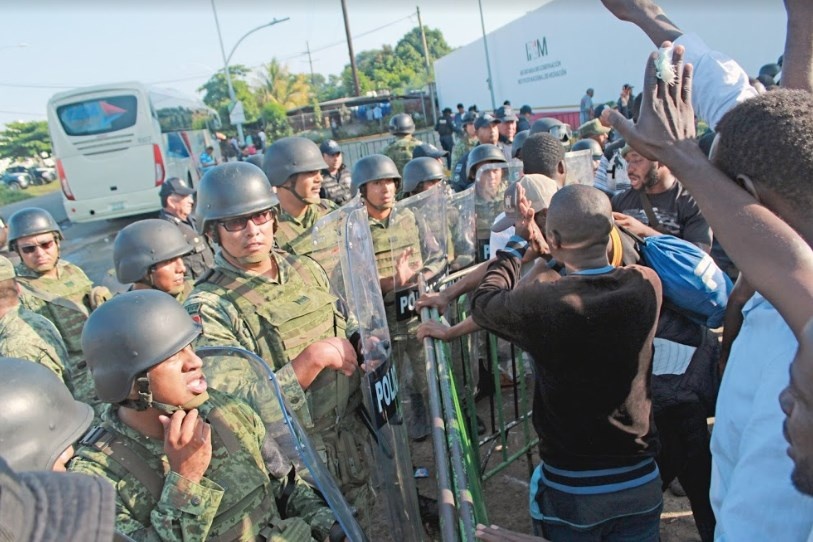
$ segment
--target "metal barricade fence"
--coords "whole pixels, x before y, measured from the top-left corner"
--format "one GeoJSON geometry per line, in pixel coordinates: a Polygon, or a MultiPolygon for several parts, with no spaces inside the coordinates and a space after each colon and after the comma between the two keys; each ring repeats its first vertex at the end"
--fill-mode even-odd
{"type": "MultiPolygon", "coordinates": [[[[383,133],[380,137],[368,138],[361,140],[346,140],[338,141],[344,155],[344,162],[349,168],[359,159],[369,155],[381,153],[382,150],[394,140],[393,136],[383,133]]],[[[437,133],[430,129],[418,131],[413,136],[425,143],[430,143],[440,148],[439,140],[437,133]]]]}
{"type": "MultiPolygon", "coordinates": [[[[474,370],[479,364],[475,337],[465,335],[451,344],[429,338],[424,339],[429,387],[429,403],[433,424],[433,443],[436,462],[442,541],[473,540],[476,523],[489,524],[482,484],[524,455],[527,459],[529,481],[533,471],[532,452],[538,441],[531,419],[531,397],[521,352],[509,344],[511,372],[515,377],[511,388],[502,388],[497,336],[481,331],[485,338],[485,372],[477,375],[474,370]],[[489,425],[484,434],[479,434],[475,395],[477,386],[487,387],[489,378],[494,387],[488,399],[489,425]]],[[[453,304],[450,316],[454,323],[463,321],[468,315],[466,296],[462,296],[453,304]]],[[[449,276],[437,285],[440,290],[465,276],[472,267],[449,276]]],[[[422,309],[421,321],[439,320],[437,310],[422,309]]]]}

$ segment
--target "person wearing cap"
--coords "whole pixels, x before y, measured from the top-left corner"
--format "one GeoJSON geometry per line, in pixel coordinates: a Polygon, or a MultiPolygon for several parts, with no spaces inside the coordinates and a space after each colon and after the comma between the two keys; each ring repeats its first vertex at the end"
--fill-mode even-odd
{"type": "Polygon", "coordinates": [[[462,103],[458,103],[456,107],[457,111],[453,117],[453,122],[455,134],[460,138],[463,134],[463,118],[466,113],[466,109],[462,103]]]}
{"type": "Polygon", "coordinates": [[[114,532],[115,512],[115,491],[109,482],[99,477],[80,474],[53,472],[15,472],[4,459],[0,456],[0,493],[3,505],[0,509],[0,530],[3,534],[3,540],[11,542],[45,542],[57,540],[64,542],[93,542],[128,541],[132,539],[114,532]]]}
{"type": "Polygon", "coordinates": [[[588,88],[585,93],[580,102],[580,125],[585,123],[594,118],[594,106],[593,104],[594,88],[588,88]]]}
{"type": "Polygon", "coordinates": [[[517,133],[522,132],[520,131],[530,130],[533,114],[531,106],[526,104],[521,107],[516,129],[517,133]]]}
{"type": "Polygon", "coordinates": [[[506,160],[510,161],[512,157],[511,154],[511,146],[517,131],[517,123],[518,117],[514,112],[510,105],[504,106],[497,109],[495,116],[500,122],[498,126],[498,141],[503,144],[503,149],[506,154],[506,160]]]}
{"type": "MultiPolygon", "coordinates": [[[[447,179],[449,175],[449,171],[447,168],[447,161],[449,153],[445,150],[441,150],[431,144],[425,143],[415,148],[413,152],[413,159],[424,157],[428,157],[436,160],[444,170],[447,179]]],[[[406,168],[404,171],[404,175],[406,175],[406,168]]]]}
{"type": "Polygon", "coordinates": [[[162,185],[159,193],[162,208],[157,217],[175,225],[183,235],[189,245],[193,247],[192,251],[183,257],[187,275],[191,280],[197,280],[213,265],[214,257],[212,250],[205,237],[196,230],[194,218],[192,212],[196,190],[192,188],[182,179],[178,177],[173,177],[166,180],[162,185]]]}
{"type": "Polygon", "coordinates": [[[454,121],[451,114],[452,112],[448,107],[443,109],[442,116],[436,121],[435,130],[439,136],[441,146],[445,152],[447,167],[451,168],[450,158],[450,154],[454,146],[454,140],[453,136],[454,130],[454,121]]]}
{"type": "MultiPolygon", "coordinates": [[[[325,464],[345,497],[358,509],[363,526],[375,504],[369,473],[371,451],[367,445],[368,434],[360,418],[361,392],[356,347],[360,343],[357,328],[340,310],[337,298],[331,293],[325,270],[314,259],[275,249],[275,232],[284,228],[277,225],[278,206],[283,197],[318,198],[318,187],[324,165],[318,146],[308,139],[292,137],[278,140],[265,151],[264,171],[248,163],[230,163],[217,166],[201,179],[197,212],[202,230],[218,247],[213,270],[198,282],[183,306],[203,328],[196,346],[236,346],[258,354],[274,371],[280,388],[322,457],[333,458],[325,464]],[[269,175],[278,186],[280,198],[273,191],[269,175]]],[[[255,386],[256,376],[252,371],[229,370],[221,373],[214,366],[208,376],[216,382],[238,382],[239,388],[255,386]]],[[[312,247],[309,223],[301,239],[312,247]]],[[[317,212],[307,207],[305,214],[317,212]]]]}
{"type": "Polygon", "coordinates": [[[82,350],[81,341],[81,332],[90,313],[113,295],[105,286],[94,286],[92,282],[80,268],[62,259],[60,243],[63,237],[60,228],[50,213],[40,208],[25,208],[15,212],[9,219],[9,241],[11,249],[16,251],[20,257],[21,263],[14,268],[21,291],[20,301],[22,306],[45,317],[53,323],[64,341],[69,357],[64,370],[68,373],[65,379],[75,398],[96,408],[100,407],[82,350]]]}
{"type": "Polygon", "coordinates": [[[406,113],[395,114],[390,120],[388,127],[391,134],[395,136],[395,140],[384,148],[381,153],[393,160],[398,170],[399,174],[402,174],[403,168],[408,161],[412,159],[412,153],[415,147],[419,146],[423,142],[414,137],[415,127],[414,121],[410,115],[406,113]]]}
{"type": "Polygon", "coordinates": [[[477,118],[474,122],[474,126],[479,144],[486,144],[497,145],[502,150],[503,146],[499,142],[499,130],[500,120],[489,113],[487,113],[477,118]]]}
{"type": "Polygon", "coordinates": [[[70,388],[74,384],[67,379],[68,374],[65,368],[69,365],[68,352],[60,335],[53,323],[43,316],[21,306],[15,271],[10,261],[0,255],[0,356],[24,359],[42,365],[51,371],[70,388]]]}
{"type": "Polygon", "coordinates": [[[712,239],[711,229],[693,197],[686,190],[665,164],[649,160],[627,144],[621,151],[621,156],[627,161],[627,173],[632,187],[612,196],[612,206],[616,222],[638,236],[643,237],[657,236],[665,233],[676,236],[696,245],[706,252],[710,251],[712,239]]]}
{"type": "Polygon", "coordinates": [[[452,151],[450,172],[456,172],[459,163],[468,153],[473,148],[477,145],[479,141],[476,134],[476,130],[474,124],[477,118],[476,113],[467,112],[461,119],[461,131],[460,136],[452,151]]]}
{"type": "Polygon", "coordinates": [[[187,298],[193,287],[193,281],[186,278],[183,257],[194,250],[179,230],[164,220],[154,219],[147,219],[130,224],[122,229],[116,237],[113,249],[113,259],[117,280],[123,284],[133,283],[128,290],[153,289],[162,291],[172,296],[181,303],[187,298]]]}
{"type": "Polygon", "coordinates": [[[618,100],[617,106],[617,110],[623,115],[627,118],[632,118],[631,102],[632,98],[632,92],[633,86],[629,84],[624,84],[622,87],[621,93],[618,100]]]}
{"type": "Polygon", "coordinates": [[[610,133],[611,129],[602,125],[599,119],[593,119],[579,126],[578,132],[580,140],[589,138],[594,140],[600,145],[602,150],[603,150],[608,139],[608,134],[610,133]]]}
{"type": "Polygon", "coordinates": [[[335,140],[330,139],[321,143],[320,148],[323,159],[328,166],[321,170],[322,177],[322,181],[320,189],[320,198],[329,200],[340,206],[350,200],[350,170],[344,162],[341,148],[335,140]]]}
{"type": "Polygon", "coordinates": [[[105,403],[104,423],[85,436],[69,465],[70,471],[100,476],[110,481],[116,489],[116,528],[139,540],[297,540],[325,540],[337,526],[333,513],[283,456],[278,443],[267,433],[264,421],[246,402],[209,387],[203,366],[192,345],[202,329],[170,295],[154,290],[137,290],[118,295],[90,317],[82,339],[99,395],[105,403]]]}
{"type": "Polygon", "coordinates": [[[214,146],[208,145],[199,157],[201,168],[204,173],[217,164],[217,162],[214,156],[214,146]]]}

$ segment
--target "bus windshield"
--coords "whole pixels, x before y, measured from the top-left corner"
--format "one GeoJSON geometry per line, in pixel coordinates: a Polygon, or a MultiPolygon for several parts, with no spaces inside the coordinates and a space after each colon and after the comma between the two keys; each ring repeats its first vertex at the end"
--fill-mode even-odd
{"type": "Polygon", "coordinates": [[[99,98],[63,105],[57,108],[57,115],[66,134],[72,136],[87,136],[108,133],[132,127],[137,121],[137,98],[133,95],[122,95],[103,98],[99,98]]]}

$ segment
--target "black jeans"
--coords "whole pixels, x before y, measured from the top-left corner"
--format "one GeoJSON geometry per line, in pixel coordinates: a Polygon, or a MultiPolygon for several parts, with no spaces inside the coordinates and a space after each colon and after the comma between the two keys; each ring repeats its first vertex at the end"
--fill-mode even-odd
{"type": "Polygon", "coordinates": [[[716,522],[710,503],[709,492],[711,477],[710,437],[706,420],[705,410],[699,402],[682,403],[664,408],[655,414],[655,420],[661,443],[661,451],[657,458],[664,491],[676,476],[686,492],[689,499],[697,528],[703,542],[713,541],[716,522]]]}

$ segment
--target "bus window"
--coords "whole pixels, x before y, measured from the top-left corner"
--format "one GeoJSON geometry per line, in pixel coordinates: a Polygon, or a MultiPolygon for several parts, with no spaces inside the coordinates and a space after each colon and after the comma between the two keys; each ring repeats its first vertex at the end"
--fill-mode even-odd
{"type": "Polygon", "coordinates": [[[137,97],[132,95],[124,95],[90,100],[63,105],[57,108],[57,115],[66,134],[72,136],[86,136],[107,133],[128,128],[135,125],[137,118],[137,97]]]}

